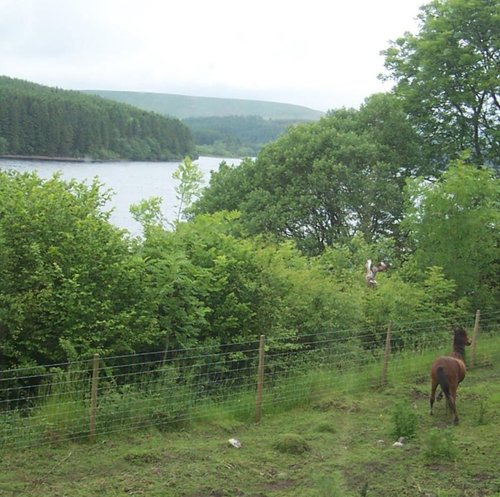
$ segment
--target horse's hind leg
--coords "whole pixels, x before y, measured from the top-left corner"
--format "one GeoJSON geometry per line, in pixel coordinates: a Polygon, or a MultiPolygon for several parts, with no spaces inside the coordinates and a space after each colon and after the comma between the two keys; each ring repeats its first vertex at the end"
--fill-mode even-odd
{"type": "Polygon", "coordinates": [[[451,389],[451,391],[449,397],[447,397],[448,403],[449,406],[453,414],[453,423],[456,425],[460,424],[459,423],[459,419],[458,414],[456,408],[456,387],[455,389],[451,389]]]}
{"type": "Polygon", "coordinates": [[[437,382],[433,377],[432,382],[431,392],[430,399],[430,415],[433,415],[433,405],[435,401],[435,395],[438,383],[437,382]]]}

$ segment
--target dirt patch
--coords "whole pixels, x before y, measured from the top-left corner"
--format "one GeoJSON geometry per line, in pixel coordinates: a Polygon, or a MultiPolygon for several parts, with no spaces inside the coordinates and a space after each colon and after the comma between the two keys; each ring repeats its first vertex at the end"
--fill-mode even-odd
{"type": "Polygon", "coordinates": [[[208,488],[191,495],[190,497],[244,497],[246,494],[242,492],[242,491],[238,489],[224,490],[208,488]]]}
{"type": "Polygon", "coordinates": [[[286,480],[280,480],[272,482],[266,483],[263,486],[266,490],[273,491],[285,490],[293,487],[297,484],[294,480],[288,479],[284,479],[286,480]]]}
{"type": "Polygon", "coordinates": [[[325,412],[332,410],[340,411],[345,412],[359,412],[360,408],[359,404],[355,402],[351,403],[346,403],[342,401],[338,400],[326,400],[328,401],[323,401],[315,403],[312,407],[313,409],[318,411],[325,412]]]}
{"type": "Polygon", "coordinates": [[[473,476],[472,479],[477,482],[487,481],[492,479],[494,478],[493,475],[492,475],[485,473],[480,473],[473,476]]]}
{"type": "Polygon", "coordinates": [[[429,398],[429,393],[415,388],[412,388],[411,393],[411,397],[413,401],[415,401],[429,398]]]}

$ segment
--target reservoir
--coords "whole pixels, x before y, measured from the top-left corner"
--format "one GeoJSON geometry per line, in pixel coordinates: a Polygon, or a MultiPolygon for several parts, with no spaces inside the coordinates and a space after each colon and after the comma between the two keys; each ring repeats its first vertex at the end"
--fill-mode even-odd
{"type": "MultiPolygon", "coordinates": [[[[176,219],[176,206],[178,202],[176,196],[175,187],[180,183],[172,178],[172,174],[178,167],[181,161],[175,162],[64,162],[9,160],[0,160],[0,170],[14,170],[22,172],[36,171],[41,178],[49,178],[55,173],[59,171],[63,180],[73,179],[90,184],[96,176],[103,185],[103,190],[111,190],[113,194],[111,201],[106,206],[106,210],[112,210],[110,221],[118,227],[127,229],[132,235],[138,235],[142,232],[140,225],[134,221],[129,211],[130,205],[155,196],[162,198],[162,214],[170,223],[176,219]]],[[[199,167],[204,176],[204,187],[209,183],[211,171],[217,171],[221,162],[225,161],[229,165],[238,165],[242,159],[201,157],[194,161],[199,167]]]]}

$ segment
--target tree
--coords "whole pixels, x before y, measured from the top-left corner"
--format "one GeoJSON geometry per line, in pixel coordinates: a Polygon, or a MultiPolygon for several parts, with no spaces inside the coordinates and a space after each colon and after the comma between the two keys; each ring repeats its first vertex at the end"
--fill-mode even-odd
{"type": "Polygon", "coordinates": [[[269,233],[278,237],[293,239],[303,251],[316,255],[335,242],[348,238],[357,232],[362,232],[368,241],[382,236],[397,235],[403,202],[402,193],[406,177],[419,171],[418,140],[397,100],[389,95],[373,95],[359,110],[343,109],[331,113],[316,123],[295,126],[273,143],[265,147],[255,160],[246,160],[237,168],[224,167],[212,175],[210,185],[194,208],[197,213],[225,210],[240,210],[242,223],[250,233],[269,233]]]}
{"type": "Polygon", "coordinates": [[[398,39],[385,51],[385,66],[389,72],[387,79],[393,79],[396,83],[394,91],[401,98],[415,125],[428,144],[428,151],[437,168],[444,168],[450,161],[459,157],[464,150],[469,149],[472,162],[478,165],[486,164],[498,168],[500,153],[500,88],[498,76],[500,65],[500,39],[499,35],[500,11],[498,2],[494,0],[434,0],[421,8],[420,21],[420,32],[416,35],[409,33],[398,39]]]}
{"type": "Polygon", "coordinates": [[[177,196],[176,197],[179,203],[177,206],[177,221],[180,221],[181,217],[186,215],[194,200],[199,197],[203,180],[203,174],[198,165],[191,160],[190,157],[186,156],[173,173],[172,178],[180,182],[175,188],[177,196]]]}
{"type": "Polygon", "coordinates": [[[443,268],[445,277],[455,280],[457,296],[469,298],[474,307],[485,310],[492,309],[497,305],[499,298],[498,292],[499,234],[500,212],[500,182],[490,170],[482,170],[458,161],[449,168],[435,185],[419,179],[410,182],[407,189],[408,201],[407,213],[403,224],[410,236],[410,241],[414,248],[413,259],[413,266],[420,274],[427,267],[438,266],[443,268]]]}

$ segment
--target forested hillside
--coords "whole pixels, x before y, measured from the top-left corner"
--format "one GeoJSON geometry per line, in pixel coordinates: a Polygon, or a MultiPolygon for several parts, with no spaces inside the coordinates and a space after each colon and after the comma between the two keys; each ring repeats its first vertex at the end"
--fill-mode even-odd
{"type": "Polygon", "coordinates": [[[63,157],[102,159],[160,160],[178,159],[186,155],[195,156],[194,142],[188,128],[177,119],[167,117],[78,92],[62,90],[2,76],[0,80],[0,154],[7,155],[63,157]]]}
{"type": "Polygon", "coordinates": [[[302,121],[265,119],[259,116],[228,116],[226,117],[197,117],[187,118],[183,121],[191,130],[200,154],[224,157],[241,157],[256,156],[262,147],[284,133],[289,127],[302,121]]]}

